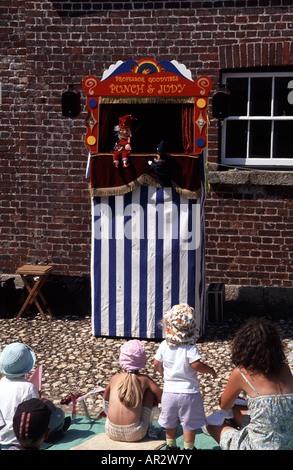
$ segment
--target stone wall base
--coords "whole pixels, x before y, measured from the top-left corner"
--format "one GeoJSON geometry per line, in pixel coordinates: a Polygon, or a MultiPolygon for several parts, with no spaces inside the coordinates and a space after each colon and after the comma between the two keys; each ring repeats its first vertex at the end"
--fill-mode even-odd
{"type": "MultiPolygon", "coordinates": [[[[259,287],[232,285],[225,285],[224,306],[224,313],[223,317],[224,321],[232,317],[243,316],[263,315],[269,317],[293,315],[293,288],[273,287],[259,287]]],[[[82,316],[90,313],[90,279],[87,277],[52,275],[48,279],[43,289],[43,292],[47,301],[55,314],[60,315],[69,314],[82,316]]],[[[0,316],[14,315],[21,306],[26,294],[21,277],[17,275],[0,274],[0,316]]]]}
{"type": "Polygon", "coordinates": [[[275,287],[259,287],[232,285],[225,285],[224,318],[230,315],[237,316],[238,314],[242,315],[244,314],[248,316],[261,315],[273,317],[293,314],[293,288],[275,287]]]}

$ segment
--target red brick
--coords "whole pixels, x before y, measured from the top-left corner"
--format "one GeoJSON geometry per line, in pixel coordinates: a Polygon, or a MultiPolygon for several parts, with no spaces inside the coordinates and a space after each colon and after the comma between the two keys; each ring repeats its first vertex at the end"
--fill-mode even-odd
{"type": "MultiPolygon", "coordinates": [[[[101,77],[104,69],[119,60],[136,59],[149,56],[158,59],[177,60],[190,68],[194,79],[200,72],[211,76],[217,89],[221,68],[254,66],[285,65],[293,63],[293,48],[289,37],[293,16],[290,1],[281,8],[267,8],[271,3],[267,0],[259,0],[192,2],[168,2],[168,9],[164,9],[164,2],[141,2],[142,8],[135,8],[135,2],[118,2],[44,2],[41,9],[33,2],[11,0],[1,11],[5,22],[1,29],[3,56],[8,59],[2,65],[2,124],[5,137],[1,144],[1,222],[5,224],[3,238],[5,253],[1,254],[2,270],[14,272],[16,266],[24,262],[32,262],[44,251],[57,265],[57,272],[76,274],[88,274],[90,270],[90,200],[88,184],[84,177],[87,157],[84,147],[84,115],[70,122],[62,118],[60,107],[60,95],[71,79],[81,88],[82,78],[91,72],[101,77]]],[[[287,285],[292,279],[292,200],[286,192],[272,193],[268,187],[265,197],[257,188],[249,194],[241,193],[241,189],[230,188],[217,193],[213,189],[208,195],[206,206],[207,279],[249,285],[287,285]]],[[[218,122],[210,115],[209,142],[209,160],[216,167],[219,161],[218,122]]]]}

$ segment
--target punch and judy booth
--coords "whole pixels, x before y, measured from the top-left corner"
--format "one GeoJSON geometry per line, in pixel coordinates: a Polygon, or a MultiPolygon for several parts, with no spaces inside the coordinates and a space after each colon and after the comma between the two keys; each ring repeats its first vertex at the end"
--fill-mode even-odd
{"type": "Polygon", "coordinates": [[[163,334],[160,324],[164,312],[179,303],[187,303],[196,309],[201,332],[204,332],[206,301],[204,239],[205,157],[207,145],[207,117],[208,95],[212,87],[212,80],[206,76],[200,76],[194,81],[185,66],[174,61],[156,61],[149,58],[136,61],[118,62],[105,71],[101,80],[93,76],[84,77],[83,86],[87,102],[87,110],[85,143],[89,151],[88,174],[91,186],[92,202],[92,314],[93,335],[100,336],[151,338],[161,338],[163,334]]]}

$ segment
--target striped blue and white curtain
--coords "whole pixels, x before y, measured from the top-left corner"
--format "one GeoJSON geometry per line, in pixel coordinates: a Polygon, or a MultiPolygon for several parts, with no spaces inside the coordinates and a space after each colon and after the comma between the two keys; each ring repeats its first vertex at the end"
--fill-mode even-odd
{"type": "Polygon", "coordinates": [[[133,191],[122,196],[93,197],[92,220],[92,316],[93,335],[98,336],[108,336],[134,338],[162,338],[162,331],[160,325],[163,313],[177,303],[187,303],[199,312],[201,333],[204,333],[206,304],[204,226],[204,191],[199,199],[187,199],[178,194],[173,188],[155,188],[151,186],[141,186],[133,191]]]}

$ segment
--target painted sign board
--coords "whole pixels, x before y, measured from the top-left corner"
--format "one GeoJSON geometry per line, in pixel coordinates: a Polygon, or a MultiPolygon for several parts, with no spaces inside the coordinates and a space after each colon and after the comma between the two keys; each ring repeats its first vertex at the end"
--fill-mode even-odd
{"type": "Polygon", "coordinates": [[[208,95],[212,88],[212,81],[210,77],[203,75],[192,81],[189,69],[175,61],[157,61],[147,58],[137,62],[133,61],[119,62],[109,68],[100,80],[92,75],[85,77],[81,85],[86,94],[86,101],[88,112],[86,120],[87,131],[85,138],[85,144],[91,154],[99,154],[100,104],[122,100],[136,100],[135,103],[144,102],[154,103],[163,102],[168,103],[175,99],[184,102],[192,103],[194,107],[193,116],[193,146],[189,154],[200,154],[207,145],[207,136],[208,120],[207,116],[208,100],[208,95]]]}

